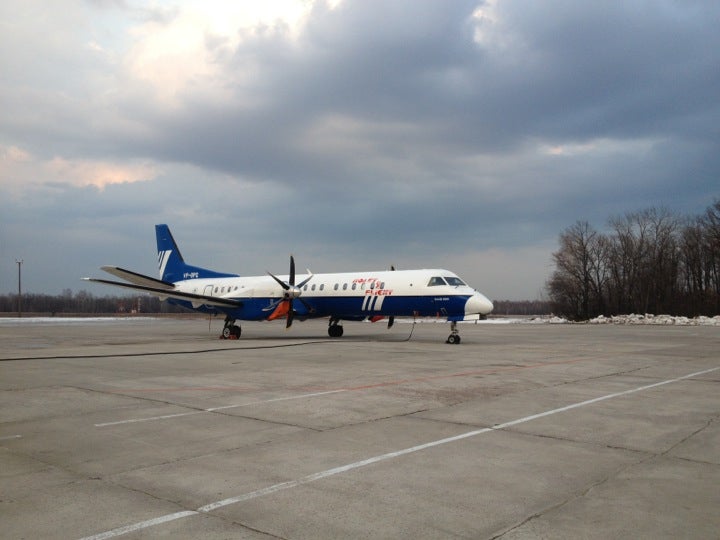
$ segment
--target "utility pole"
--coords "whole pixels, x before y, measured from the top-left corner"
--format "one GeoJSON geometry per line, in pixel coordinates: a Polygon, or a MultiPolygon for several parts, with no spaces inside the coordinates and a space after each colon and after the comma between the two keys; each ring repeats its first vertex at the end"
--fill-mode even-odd
{"type": "Polygon", "coordinates": [[[16,262],[18,265],[18,318],[22,317],[22,298],[21,277],[21,265],[25,262],[21,259],[17,260],[16,258],[16,262]]]}

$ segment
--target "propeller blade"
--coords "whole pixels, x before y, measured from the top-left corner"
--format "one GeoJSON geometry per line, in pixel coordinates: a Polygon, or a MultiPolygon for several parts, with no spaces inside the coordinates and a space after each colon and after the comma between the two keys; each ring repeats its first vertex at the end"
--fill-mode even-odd
{"type": "Polygon", "coordinates": [[[309,313],[313,313],[315,312],[315,308],[313,307],[304,300],[302,298],[298,297],[297,300],[299,300],[308,311],[309,313]]]}
{"type": "Polygon", "coordinates": [[[294,258],[291,254],[290,259],[290,263],[289,284],[292,286],[296,285],[295,284],[295,265],[294,258]]]}
{"type": "MultiPolygon", "coordinates": [[[[394,324],[394,316],[389,316],[387,328],[390,329],[394,324]]],[[[391,265],[390,269],[391,271],[395,271],[396,269],[394,265],[391,265]]]]}
{"type": "Polygon", "coordinates": [[[268,271],[267,270],[267,274],[275,280],[284,290],[289,290],[290,286],[268,271]]]}
{"type": "Polygon", "coordinates": [[[286,325],[286,329],[289,329],[292,324],[294,316],[293,305],[293,300],[289,300],[288,303],[289,304],[288,309],[286,325]]]}
{"type": "Polygon", "coordinates": [[[300,289],[312,279],[313,275],[311,272],[310,274],[307,278],[297,285],[298,288],[300,289]]]}

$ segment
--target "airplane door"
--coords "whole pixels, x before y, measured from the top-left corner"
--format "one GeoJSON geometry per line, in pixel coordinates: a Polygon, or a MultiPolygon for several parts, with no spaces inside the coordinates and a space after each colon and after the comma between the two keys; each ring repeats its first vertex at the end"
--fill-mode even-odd
{"type": "Polygon", "coordinates": [[[213,296],[213,285],[206,285],[204,289],[203,294],[205,296],[213,296]]]}

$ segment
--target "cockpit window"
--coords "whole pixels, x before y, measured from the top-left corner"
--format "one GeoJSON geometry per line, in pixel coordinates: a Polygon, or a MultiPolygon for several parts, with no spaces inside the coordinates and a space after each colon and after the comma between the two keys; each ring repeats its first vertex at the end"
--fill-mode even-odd
{"type": "Polygon", "coordinates": [[[466,285],[461,279],[457,277],[448,276],[444,278],[446,279],[446,280],[450,286],[466,286],[466,285]]]}
{"type": "Polygon", "coordinates": [[[445,281],[442,277],[437,276],[431,278],[428,284],[428,287],[437,286],[442,286],[447,285],[445,281]]]}

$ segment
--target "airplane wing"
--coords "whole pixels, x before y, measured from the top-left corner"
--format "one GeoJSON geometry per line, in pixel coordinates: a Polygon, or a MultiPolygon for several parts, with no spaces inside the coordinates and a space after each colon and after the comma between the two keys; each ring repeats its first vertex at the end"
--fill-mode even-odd
{"type": "MultiPolygon", "coordinates": [[[[162,300],[169,298],[192,301],[193,307],[198,307],[202,305],[208,305],[220,307],[230,307],[237,308],[243,305],[241,301],[224,298],[207,296],[203,295],[178,291],[166,288],[169,285],[174,288],[174,285],[146,276],[130,272],[136,282],[141,281],[148,283],[155,282],[163,285],[159,286],[149,286],[136,283],[127,283],[94,278],[83,278],[83,280],[93,282],[141,291],[157,296],[162,300]]],[[[128,272],[121,269],[116,270],[123,272],[128,272]]]]}
{"type": "Polygon", "coordinates": [[[118,267],[108,266],[102,266],[101,269],[117,277],[125,280],[133,284],[137,285],[162,289],[171,290],[175,287],[173,283],[157,279],[118,267]]]}

